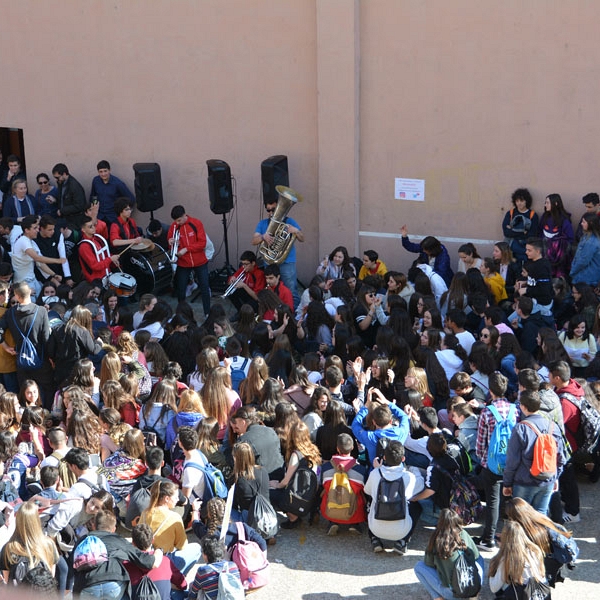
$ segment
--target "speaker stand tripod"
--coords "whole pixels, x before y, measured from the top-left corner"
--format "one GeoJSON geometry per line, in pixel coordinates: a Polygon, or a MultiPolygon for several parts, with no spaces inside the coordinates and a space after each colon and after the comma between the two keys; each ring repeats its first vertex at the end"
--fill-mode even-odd
{"type": "MultiPolygon", "coordinates": [[[[225,249],[225,264],[222,268],[212,271],[209,276],[210,287],[213,292],[222,293],[226,290],[229,277],[235,273],[235,270],[230,263],[227,224],[227,213],[222,213],[223,241],[225,249]]],[[[199,288],[192,297],[190,302],[195,303],[201,294],[201,290],[199,288]]]]}

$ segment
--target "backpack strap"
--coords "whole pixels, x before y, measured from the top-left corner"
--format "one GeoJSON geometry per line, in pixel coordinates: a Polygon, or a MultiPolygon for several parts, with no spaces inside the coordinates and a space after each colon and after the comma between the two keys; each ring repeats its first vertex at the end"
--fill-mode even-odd
{"type": "Polygon", "coordinates": [[[11,311],[11,314],[15,325],[17,329],[17,330],[22,337],[23,340],[28,339],[33,327],[38,312],[39,306],[37,306],[34,313],[33,318],[33,319],[26,334],[23,333],[18,324],[15,315],[15,311],[11,311]]]}
{"type": "MultiPolygon", "coordinates": [[[[534,423],[528,420],[523,420],[522,423],[530,428],[536,435],[538,438],[543,433],[534,423]]],[[[546,434],[551,434],[553,430],[554,424],[553,420],[549,420],[550,427],[546,434]]]]}
{"type": "Polygon", "coordinates": [[[246,541],[245,531],[244,529],[244,525],[243,523],[238,521],[237,523],[236,521],[236,526],[238,537],[238,541],[242,541],[242,542],[246,541]]]}

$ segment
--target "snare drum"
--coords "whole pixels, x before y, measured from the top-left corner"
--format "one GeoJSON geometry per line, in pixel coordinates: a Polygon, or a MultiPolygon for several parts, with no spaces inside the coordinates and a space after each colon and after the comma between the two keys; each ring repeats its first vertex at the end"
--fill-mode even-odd
{"type": "Polygon", "coordinates": [[[120,297],[129,297],[135,294],[137,286],[136,279],[131,275],[126,273],[118,272],[117,273],[113,273],[104,278],[103,283],[104,287],[115,294],[120,297]]]}
{"type": "Polygon", "coordinates": [[[120,261],[121,267],[125,272],[135,277],[137,284],[137,290],[140,295],[147,293],[152,293],[157,294],[165,290],[171,286],[173,273],[171,264],[168,255],[159,245],[155,245],[151,251],[140,252],[129,249],[121,256],[120,261]]]}

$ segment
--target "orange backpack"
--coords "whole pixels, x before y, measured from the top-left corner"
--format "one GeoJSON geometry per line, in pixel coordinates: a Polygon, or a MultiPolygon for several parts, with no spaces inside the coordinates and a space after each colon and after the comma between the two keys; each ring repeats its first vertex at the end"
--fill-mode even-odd
{"type": "Polygon", "coordinates": [[[534,445],[533,460],[530,469],[531,475],[535,478],[543,481],[547,481],[555,476],[557,471],[557,444],[552,434],[554,423],[550,420],[550,427],[548,433],[541,433],[539,429],[530,421],[524,420],[523,423],[534,431],[538,435],[534,445]]]}

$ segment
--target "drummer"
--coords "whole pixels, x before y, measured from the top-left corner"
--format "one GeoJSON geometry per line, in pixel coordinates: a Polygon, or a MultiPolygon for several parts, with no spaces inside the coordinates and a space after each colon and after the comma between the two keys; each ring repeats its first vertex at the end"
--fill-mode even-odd
{"type": "Polygon", "coordinates": [[[96,234],[96,226],[93,218],[85,215],[81,228],[82,239],[79,243],[79,258],[84,278],[89,282],[99,279],[101,280],[109,274],[113,265],[119,267],[119,259],[118,255],[111,255],[107,241],[101,236],[96,234]]]}
{"type": "Polygon", "coordinates": [[[132,207],[129,199],[123,197],[116,200],[114,204],[115,211],[117,215],[117,221],[111,224],[110,229],[110,244],[111,248],[119,249],[122,247],[142,242],[145,239],[140,235],[140,231],[134,219],[131,217],[132,207]]]}

